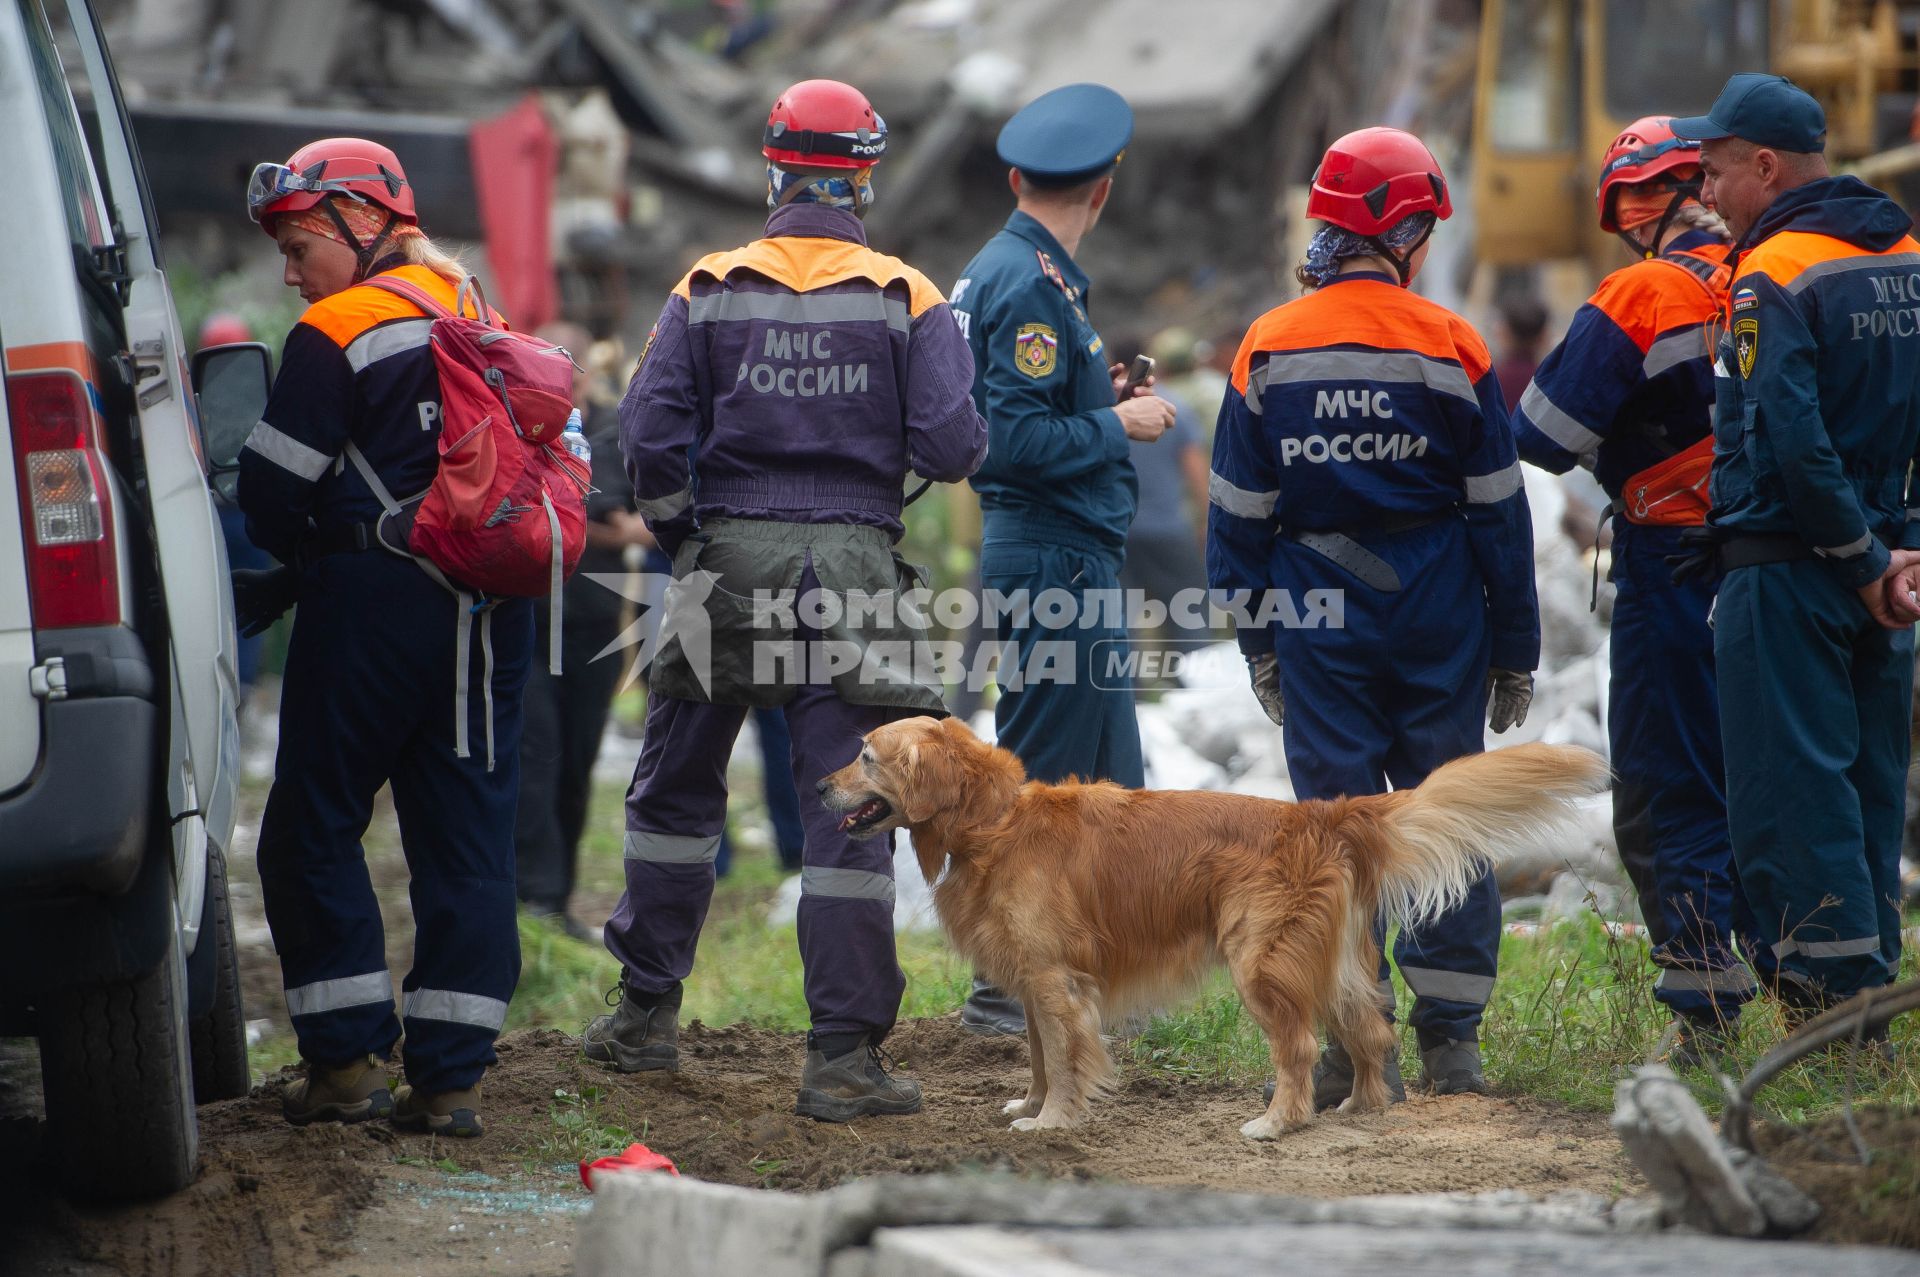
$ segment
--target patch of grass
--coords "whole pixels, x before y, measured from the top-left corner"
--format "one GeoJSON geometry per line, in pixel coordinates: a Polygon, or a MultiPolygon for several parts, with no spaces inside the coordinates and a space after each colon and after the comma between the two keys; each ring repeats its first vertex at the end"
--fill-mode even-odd
{"type": "Polygon", "coordinates": [[[529,1169],[582,1162],[621,1151],[634,1142],[644,1142],[649,1125],[643,1118],[636,1131],[627,1119],[618,1100],[598,1086],[588,1085],[576,1092],[557,1088],[549,1109],[549,1126],[523,1150],[529,1169]]]}
{"type": "MultiPolygon", "coordinates": [[[[1502,940],[1499,977],[1481,1031],[1489,1079],[1501,1093],[1539,1096],[1592,1112],[1612,1109],[1614,1083],[1656,1047],[1671,1018],[1652,995],[1655,974],[1643,939],[1615,939],[1595,916],[1526,937],[1508,936],[1502,940]]],[[[1193,1003],[1154,1020],[1130,1045],[1136,1062],[1182,1076],[1254,1085],[1272,1075],[1265,1041],[1224,976],[1217,976],[1193,1003]]],[[[1797,1064],[1776,1078],[1759,1097],[1762,1111],[1796,1124],[1840,1110],[1850,1090],[1855,1102],[1875,1106],[1920,1104],[1920,1016],[1907,1016],[1893,1023],[1898,1062],[1893,1070],[1853,1067],[1846,1052],[1797,1064]]],[[[1743,1012],[1736,1063],[1742,1073],[1786,1034],[1777,1005],[1761,998],[1743,1012]]],[[[1702,1105],[1716,1115],[1724,1102],[1717,1079],[1696,1071],[1687,1078],[1702,1105]]],[[[1420,1069],[1412,1033],[1403,1033],[1402,1073],[1412,1082],[1420,1069]]],[[[1404,1026],[1412,1001],[1402,982],[1396,980],[1397,1017],[1404,1026]]],[[[1920,965],[1909,951],[1902,978],[1912,978],[1920,965]]]]}

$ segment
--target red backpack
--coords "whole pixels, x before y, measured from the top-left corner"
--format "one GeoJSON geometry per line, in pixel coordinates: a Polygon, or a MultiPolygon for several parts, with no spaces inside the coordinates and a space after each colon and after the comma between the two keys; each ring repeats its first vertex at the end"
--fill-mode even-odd
{"type": "MultiPolygon", "coordinates": [[[[453,589],[502,596],[558,596],[563,581],[576,567],[585,542],[585,495],[591,488],[589,467],[569,450],[561,437],[572,409],[573,360],[565,350],[495,324],[474,279],[463,282],[452,311],[410,281],[382,275],[364,283],[404,298],[433,318],[430,340],[441,389],[439,463],[433,481],[414,507],[406,548],[444,573],[453,589]],[[470,289],[473,295],[473,318],[464,314],[470,289]]],[[[355,462],[392,516],[403,510],[356,456],[355,462]]]]}

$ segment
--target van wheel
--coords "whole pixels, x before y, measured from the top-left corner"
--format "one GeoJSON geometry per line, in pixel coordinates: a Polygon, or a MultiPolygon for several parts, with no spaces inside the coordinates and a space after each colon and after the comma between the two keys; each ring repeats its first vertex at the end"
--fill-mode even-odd
{"type": "Polygon", "coordinates": [[[196,1176],[199,1132],[193,1100],[184,951],[177,930],[165,955],[153,969],[135,979],[72,988],[46,1000],[42,1007],[41,1057],[47,1121],[47,1147],[65,1190],[76,1198],[119,1200],[155,1197],[185,1188],[196,1176]]]}
{"type": "Polygon", "coordinates": [[[208,956],[214,964],[212,997],[208,1007],[190,1020],[193,1089],[197,1104],[246,1096],[251,1086],[237,950],[224,854],[209,844],[207,864],[206,900],[195,958],[199,958],[198,945],[212,946],[208,956]]]}

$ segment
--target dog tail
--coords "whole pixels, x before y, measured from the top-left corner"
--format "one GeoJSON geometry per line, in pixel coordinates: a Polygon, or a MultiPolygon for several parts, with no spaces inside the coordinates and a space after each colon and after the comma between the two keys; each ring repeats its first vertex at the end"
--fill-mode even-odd
{"type": "Polygon", "coordinates": [[[1463,757],[1443,765],[1415,788],[1357,802],[1365,805],[1344,821],[1342,832],[1356,851],[1362,895],[1369,895],[1367,916],[1377,907],[1402,926],[1426,923],[1460,904],[1484,867],[1536,843],[1568,818],[1572,799],[1602,791],[1609,781],[1609,765],[1597,754],[1584,748],[1533,743],[1463,757]],[[1372,866],[1372,891],[1367,891],[1366,866],[1372,866]]]}

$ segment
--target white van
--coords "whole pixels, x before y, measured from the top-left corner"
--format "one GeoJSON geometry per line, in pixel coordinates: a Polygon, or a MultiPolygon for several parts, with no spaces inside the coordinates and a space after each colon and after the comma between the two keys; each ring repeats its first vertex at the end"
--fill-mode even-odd
{"type": "MultiPolygon", "coordinates": [[[[7,189],[0,201],[0,374],[0,982],[0,1034],[39,1038],[47,1115],[43,1151],[74,1193],[95,1197],[147,1197],[189,1184],[198,1162],[195,1103],[245,1094],[249,1080],[224,864],[233,824],[238,752],[234,623],[223,542],[211,498],[192,380],[156,237],[154,211],[98,24],[86,0],[0,0],[0,167],[7,189]]],[[[266,351],[231,347],[213,357],[234,412],[256,411],[265,398],[266,351]]]]}

